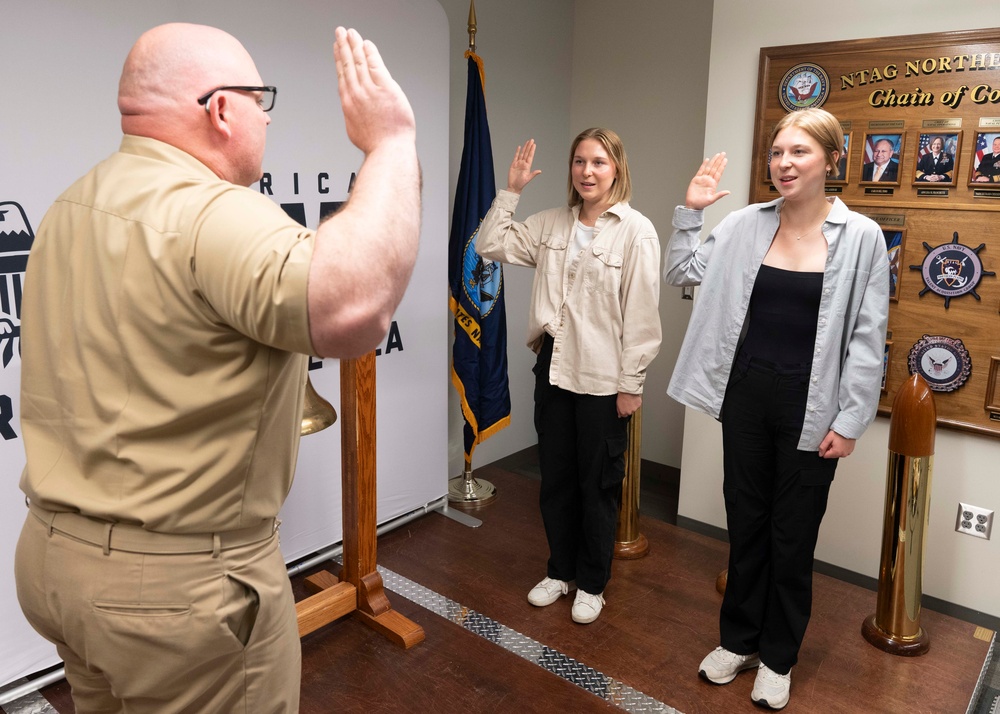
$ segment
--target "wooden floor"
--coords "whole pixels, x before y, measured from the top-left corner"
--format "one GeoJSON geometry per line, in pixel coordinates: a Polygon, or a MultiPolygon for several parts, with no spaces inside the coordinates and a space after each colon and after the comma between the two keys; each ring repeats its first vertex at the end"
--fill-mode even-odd
{"type": "MultiPolygon", "coordinates": [[[[637,561],[615,561],[604,612],[596,623],[581,627],[570,620],[571,597],[541,609],[528,605],[525,594],[545,573],[547,549],[537,505],[539,481],[516,471],[486,465],[475,474],[497,485],[498,499],[473,513],[484,521],[480,528],[470,528],[434,512],[380,537],[378,562],[384,567],[601,672],[683,713],[760,711],[749,699],[754,674],[744,673],[728,686],[716,686],[700,680],[696,673],[699,662],[718,642],[718,611],[721,599],[714,589],[715,578],[726,566],[727,544],[644,515],[640,528],[651,544],[650,555],[637,561]]],[[[303,638],[302,714],[394,712],[586,712],[621,711],[608,702],[401,596],[388,593],[394,608],[423,627],[427,640],[405,652],[351,617],[334,623],[303,638]]],[[[990,644],[973,636],[976,626],[925,609],[921,621],[932,640],[929,654],[909,659],[885,654],[865,642],[859,633],[863,619],[874,611],[876,593],[818,574],[814,583],[814,612],[792,680],[792,698],[784,712],[966,712],[990,644]]],[[[65,681],[42,691],[59,712],[73,712],[65,681]]],[[[297,598],[306,596],[299,575],[294,580],[297,598]]]]}

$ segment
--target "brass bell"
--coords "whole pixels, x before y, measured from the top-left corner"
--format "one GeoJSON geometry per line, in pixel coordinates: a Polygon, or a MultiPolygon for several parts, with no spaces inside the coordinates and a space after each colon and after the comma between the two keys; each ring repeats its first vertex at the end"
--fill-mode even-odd
{"type": "Polygon", "coordinates": [[[337,414],[333,406],[316,392],[310,380],[307,376],[300,434],[304,436],[318,432],[334,424],[337,418],[337,414]]]}

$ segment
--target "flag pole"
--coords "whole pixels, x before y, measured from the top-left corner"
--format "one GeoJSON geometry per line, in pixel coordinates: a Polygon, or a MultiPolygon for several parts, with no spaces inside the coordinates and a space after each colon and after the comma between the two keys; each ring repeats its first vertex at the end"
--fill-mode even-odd
{"type": "MultiPolygon", "coordinates": [[[[497,494],[496,488],[491,482],[473,477],[471,458],[472,449],[475,444],[475,440],[465,457],[463,474],[455,478],[449,480],[448,500],[451,504],[462,507],[476,507],[488,504],[496,498],[497,494]]],[[[474,0],[470,0],[470,8],[467,27],[469,36],[468,54],[475,55],[475,37],[477,30],[477,21],[475,11],[474,0]]]]}
{"type": "Polygon", "coordinates": [[[477,24],[474,4],[474,0],[470,0],[470,9],[468,21],[469,45],[469,51],[474,53],[476,48],[475,41],[475,37],[477,30],[477,24]]]}

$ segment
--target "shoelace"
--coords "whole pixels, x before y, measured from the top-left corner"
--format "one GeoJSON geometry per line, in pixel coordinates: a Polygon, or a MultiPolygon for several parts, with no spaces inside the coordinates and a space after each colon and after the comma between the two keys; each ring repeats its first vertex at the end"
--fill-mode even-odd
{"type": "Polygon", "coordinates": [[[764,684],[772,686],[780,686],[786,681],[790,679],[790,674],[780,674],[766,667],[762,667],[760,674],[762,680],[764,684]]]}
{"type": "Polygon", "coordinates": [[[740,655],[727,650],[721,647],[717,647],[717,658],[728,664],[739,662],[743,662],[751,658],[754,655],[740,655]]]}
{"type": "Polygon", "coordinates": [[[595,595],[581,591],[580,592],[580,602],[596,609],[596,606],[599,601],[602,606],[605,602],[601,595],[595,595]]]}
{"type": "Polygon", "coordinates": [[[556,579],[546,578],[539,586],[548,591],[557,591],[563,594],[568,594],[568,587],[567,583],[556,579]]]}

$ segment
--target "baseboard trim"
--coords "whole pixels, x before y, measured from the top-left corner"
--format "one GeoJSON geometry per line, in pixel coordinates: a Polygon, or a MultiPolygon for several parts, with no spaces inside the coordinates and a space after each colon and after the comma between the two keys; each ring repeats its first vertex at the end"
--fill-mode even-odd
{"type": "MultiPolygon", "coordinates": [[[[930,596],[925,593],[921,598],[921,607],[936,612],[970,623],[991,629],[995,632],[1000,631],[1000,617],[996,616],[930,596]]],[[[878,579],[865,575],[819,560],[814,560],[815,572],[876,592],[878,588],[878,579]]],[[[728,530],[686,517],[678,515],[676,526],[728,543],[728,530]]]]}
{"type": "Polygon", "coordinates": [[[678,514],[677,519],[677,526],[721,541],[727,543],[729,542],[727,530],[716,526],[692,519],[678,514]]]}

